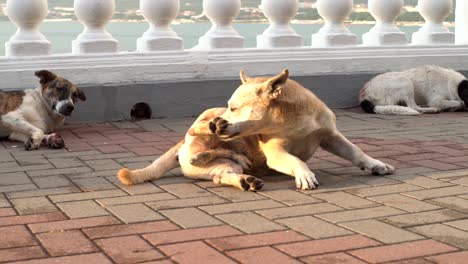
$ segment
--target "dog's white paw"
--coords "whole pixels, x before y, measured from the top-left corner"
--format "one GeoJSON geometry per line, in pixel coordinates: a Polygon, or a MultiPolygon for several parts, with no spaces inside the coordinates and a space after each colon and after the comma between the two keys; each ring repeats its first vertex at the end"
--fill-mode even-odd
{"type": "Polygon", "coordinates": [[[316,189],[319,185],[319,183],[316,178],[314,173],[310,172],[302,172],[304,173],[295,176],[296,186],[297,189],[304,190],[311,190],[316,189]]]}
{"type": "Polygon", "coordinates": [[[374,175],[386,175],[393,174],[395,170],[394,167],[388,164],[386,164],[378,160],[373,160],[370,165],[365,170],[374,175]]]}
{"type": "Polygon", "coordinates": [[[237,154],[233,156],[234,161],[240,165],[244,170],[250,169],[252,165],[251,161],[245,156],[243,155],[237,154]]]}

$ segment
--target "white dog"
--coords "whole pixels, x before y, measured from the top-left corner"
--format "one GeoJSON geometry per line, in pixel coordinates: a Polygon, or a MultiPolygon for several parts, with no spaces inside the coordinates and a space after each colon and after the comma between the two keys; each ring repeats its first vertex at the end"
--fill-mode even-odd
{"type": "Polygon", "coordinates": [[[435,66],[423,66],[400,72],[391,72],[379,75],[370,80],[363,88],[360,93],[360,105],[365,112],[372,113],[392,115],[417,115],[423,113],[435,113],[443,111],[450,111],[465,110],[468,105],[468,82],[462,74],[453,70],[435,66]]]}

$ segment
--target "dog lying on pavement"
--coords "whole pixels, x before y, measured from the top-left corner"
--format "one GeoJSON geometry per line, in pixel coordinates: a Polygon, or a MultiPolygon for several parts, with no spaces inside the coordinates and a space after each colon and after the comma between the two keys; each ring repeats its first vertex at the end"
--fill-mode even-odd
{"type": "Polygon", "coordinates": [[[250,78],[244,72],[240,73],[242,84],[234,93],[228,103],[228,107],[225,111],[213,112],[209,115],[199,117],[187,134],[190,137],[208,134],[208,128],[212,133],[204,141],[188,141],[187,138],[168,151],[151,165],[144,169],[131,171],[127,169],[120,170],[118,176],[122,183],[129,185],[156,179],[163,176],[166,172],[180,165],[185,176],[210,180],[219,183],[242,187],[245,182],[249,186],[248,190],[258,190],[264,183],[255,177],[240,171],[232,171],[233,164],[238,164],[237,168],[242,167],[238,162],[231,162],[231,167],[219,166],[221,159],[236,161],[231,158],[219,158],[214,155],[212,161],[202,165],[211,172],[194,177],[192,172],[198,170],[199,164],[188,164],[191,159],[203,156],[205,151],[216,151],[221,147],[246,156],[252,164],[247,173],[257,175],[274,170],[295,177],[296,187],[303,190],[315,189],[319,184],[314,174],[305,163],[319,147],[350,161],[360,168],[376,175],[393,174],[394,167],[365,155],[360,149],[345,138],[336,128],[336,118],[332,111],[317,97],[298,83],[289,79],[289,72],[286,70],[278,75],[270,78],[266,77],[250,78]],[[220,143],[221,141],[243,147],[238,148],[220,143]],[[197,148],[201,148],[202,152],[196,152],[197,148]]]}
{"type": "Polygon", "coordinates": [[[74,104],[78,99],[83,101],[87,100],[85,94],[71,82],[47,70],[44,70],[34,73],[40,80],[40,87],[33,89],[29,89],[22,91],[4,92],[0,92],[0,136],[7,136],[12,140],[24,142],[25,150],[32,150],[38,149],[44,140],[50,148],[63,148],[65,144],[63,140],[57,134],[50,134],[58,127],[63,125],[65,117],[71,115],[74,109],[74,104]]]}
{"type": "Polygon", "coordinates": [[[364,86],[360,93],[360,105],[365,112],[372,113],[394,115],[418,115],[422,113],[435,113],[445,111],[452,111],[465,110],[468,105],[468,82],[463,75],[453,70],[434,66],[423,66],[400,72],[391,72],[379,75],[375,77],[364,86]],[[428,107],[420,107],[424,105],[428,107]]]}

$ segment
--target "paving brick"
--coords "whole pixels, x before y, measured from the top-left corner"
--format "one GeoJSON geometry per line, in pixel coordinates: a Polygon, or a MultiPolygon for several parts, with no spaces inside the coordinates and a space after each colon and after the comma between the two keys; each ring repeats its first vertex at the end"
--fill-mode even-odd
{"type": "Polygon", "coordinates": [[[441,179],[457,177],[464,176],[468,176],[468,169],[464,169],[460,170],[456,170],[440,172],[429,173],[425,174],[429,177],[436,179],[441,179]]]}
{"type": "Polygon", "coordinates": [[[85,166],[85,164],[77,158],[73,157],[69,158],[53,158],[49,159],[49,162],[53,164],[56,168],[61,168],[80,167],[85,166]]]}
{"type": "Polygon", "coordinates": [[[57,175],[65,175],[81,173],[85,173],[92,172],[91,168],[85,167],[77,167],[75,168],[51,169],[45,168],[43,169],[45,170],[27,170],[27,174],[32,177],[48,176],[57,175]]]}
{"type": "Polygon", "coordinates": [[[208,190],[215,194],[233,202],[241,202],[248,201],[265,199],[266,198],[254,192],[240,192],[238,189],[230,187],[217,187],[215,188],[209,188],[208,190]]]}
{"type": "Polygon", "coordinates": [[[71,186],[73,185],[65,176],[61,175],[55,175],[57,176],[43,177],[34,177],[33,180],[35,184],[39,186],[39,188],[49,188],[60,187],[71,186]]]}
{"type": "Polygon", "coordinates": [[[106,170],[116,169],[117,170],[121,168],[122,166],[113,160],[109,159],[104,159],[100,160],[89,160],[84,162],[95,171],[106,170]]]}
{"type": "Polygon", "coordinates": [[[410,241],[423,239],[423,237],[400,228],[395,227],[391,225],[384,223],[374,219],[369,220],[364,220],[339,224],[342,226],[353,231],[367,236],[387,244],[397,243],[410,241]]]}
{"type": "Polygon", "coordinates": [[[8,262],[10,263],[14,261],[24,260],[27,259],[42,258],[46,256],[45,254],[39,246],[33,246],[31,247],[22,247],[18,248],[4,249],[0,250],[0,262],[8,262]]]}
{"type": "Polygon", "coordinates": [[[90,227],[110,225],[119,223],[119,221],[112,217],[108,216],[103,216],[99,217],[95,217],[89,218],[68,220],[52,222],[40,223],[29,224],[29,227],[33,233],[39,233],[55,231],[64,230],[76,229],[80,229],[90,227]]]}
{"type": "Polygon", "coordinates": [[[11,208],[0,208],[0,217],[13,216],[17,215],[16,214],[16,211],[11,208]]]}
{"type": "Polygon", "coordinates": [[[20,185],[16,185],[0,186],[0,193],[6,193],[18,191],[28,190],[37,189],[37,187],[33,184],[22,184],[20,185]]]}
{"type": "Polygon", "coordinates": [[[242,263],[269,263],[273,264],[275,263],[279,264],[302,263],[296,260],[277,250],[273,248],[269,247],[260,247],[258,248],[246,249],[231,251],[227,252],[227,254],[242,263]]]}
{"type": "Polygon", "coordinates": [[[421,225],[441,222],[455,220],[467,217],[463,214],[455,211],[444,209],[443,210],[439,210],[423,212],[407,214],[388,217],[383,218],[384,221],[397,226],[401,227],[405,227],[421,225]]]}
{"type": "Polygon", "coordinates": [[[120,219],[125,223],[145,222],[149,221],[160,220],[164,219],[164,217],[147,206],[143,204],[129,204],[125,205],[121,205],[109,206],[106,208],[113,214],[120,219]]]}
{"type": "Polygon", "coordinates": [[[465,264],[467,259],[468,259],[468,251],[465,251],[461,252],[451,253],[439,255],[437,256],[427,257],[427,259],[435,263],[440,264],[465,264]]]}
{"type": "Polygon", "coordinates": [[[0,226],[6,226],[17,225],[35,223],[39,223],[51,221],[57,221],[66,219],[66,217],[61,212],[57,212],[55,213],[50,213],[34,215],[13,216],[0,218],[0,226]]]}
{"type": "Polygon", "coordinates": [[[263,200],[259,201],[242,202],[226,204],[219,205],[203,206],[199,208],[211,214],[218,214],[238,212],[242,212],[247,211],[264,209],[273,208],[284,207],[284,205],[280,203],[274,201],[268,200],[263,200]]]}
{"type": "Polygon", "coordinates": [[[403,211],[394,208],[383,206],[377,206],[379,207],[374,207],[362,209],[351,210],[339,212],[326,213],[322,214],[318,214],[317,217],[335,223],[352,221],[373,218],[402,214],[403,211]]]}
{"type": "Polygon", "coordinates": [[[116,236],[132,235],[137,234],[152,233],[168,231],[180,229],[175,225],[168,221],[155,221],[153,222],[141,223],[121,225],[117,225],[86,228],[82,230],[86,235],[92,239],[100,238],[104,238],[116,236]]]}
{"type": "Polygon", "coordinates": [[[335,237],[339,236],[348,235],[353,233],[341,227],[316,218],[311,216],[304,216],[302,217],[290,218],[278,220],[276,222],[280,223],[294,230],[309,236],[315,239],[335,237]]]}
{"type": "Polygon", "coordinates": [[[171,257],[171,259],[177,262],[177,263],[194,264],[202,263],[207,264],[231,264],[236,263],[202,242],[196,241],[198,242],[192,242],[182,243],[170,245],[160,246],[159,248],[162,252],[171,257]]]}
{"type": "Polygon", "coordinates": [[[438,180],[423,176],[415,176],[413,173],[409,175],[395,176],[391,176],[393,180],[394,179],[405,182],[406,183],[418,186],[425,188],[436,188],[452,186],[453,184],[439,180],[438,180]]]}
{"type": "Polygon", "coordinates": [[[0,227],[0,233],[2,237],[0,241],[0,249],[19,247],[34,246],[36,244],[32,236],[24,226],[11,226],[7,227],[0,227]]]}
{"type": "Polygon", "coordinates": [[[234,213],[219,215],[217,217],[227,223],[239,229],[248,234],[265,232],[281,230],[285,229],[285,228],[273,222],[251,212],[242,212],[240,213],[234,213]]]}
{"type": "Polygon", "coordinates": [[[288,189],[286,190],[279,190],[265,191],[261,192],[261,194],[272,199],[290,206],[306,204],[317,203],[323,202],[320,200],[315,198],[301,193],[293,190],[288,189]]]}
{"type": "Polygon", "coordinates": [[[179,208],[186,207],[191,207],[207,205],[223,204],[227,202],[226,200],[216,196],[208,196],[206,197],[191,198],[183,199],[171,200],[152,202],[148,202],[147,205],[156,210],[163,209],[179,208]]]}
{"type": "Polygon", "coordinates": [[[53,195],[49,197],[52,201],[56,203],[61,202],[66,202],[75,201],[86,200],[103,198],[107,198],[123,196],[127,196],[128,195],[124,192],[120,190],[106,190],[102,191],[98,191],[92,192],[65,194],[59,195],[53,195]]]}
{"type": "Polygon", "coordinates": [[[116,186],[108,181],[104,178],[100,177],[92,177],[94,178],[90,178],[72,179],[72,180],[81,190],[85,192],[96,191],[109,190],[118,188],[116,186]]]}
{"type": "Polygon", "coordinates": [[[422,188],[420,187],[404,183],[400,184],[398,184],[381,186],[377,186],[373,187],[356,189],[350,190],[348,192],[364,197],[374,196],[387,194],[398,193],[416,190],[421,190],[422,188]]]}
{"type": "Polygon", "coordinates": [[[419,241],[409,242],[393,245],[382,246],[378,247],[365,249],[361,249],[349,252],[351,254],[359,258],[372,263],[377,263],[407,259],[449,252],[457,250],[456,248],[447,245],[436,241],[430,240],[423,240],[419,241]]]}
{"type": "Polygon", "coordinates": [[[85,237],[81,231],[75,230],[70,231],[60,232],[54,232],[39,234],[37,236],[43,246],[51,256],[61,256],[79,254],[96,252],[98,250],[90,240],[85,237]]]}
{"type": "Polygon", "coordinates": [[[158,211],[179,225],[185,228],[191,228],[209,226],[217,225],[221,225],[222,223],[214,217],[207,214],[203,212],[196,208],[184,208],[180,209],[175,209],[158,211]]]}
{"type": "MultiPolygon", "coordinates": [[[[229,226],[213,226],[211,227],[206,227],[190,229],[179,230],[162,232],[156,233],[152,233],[143,235],[144,238],[152,244],[155,245],[171,244],[173,243],[186,242],[195,240],[210,239],[221,237],[229,237],[233,238],[237,241],[242,238],[237,235],[243,234],[241,232],[229,226]]],[[[213,244],[212,242],[209,243],[213,244]]]]}
{"type": "Polygon", "coordinates": [[[9,202],[6,198],[1,192],[0,194],[0,208],[6,207],[10,207],[11,206],[9,202]]]}
{"type": "Polygon", "coordinates": [[[433,264],[433,262],[428,261],[422,258],[416,258],[418,259],[401,260],[393,262],[386,262],[389,264],[433,264]]]}
{"type": "Polygon", "coordinates": [[[85,201],[76,201],[72,202],[58,203],[57,206],[68,216],[73,219],[78,218],[93,217],[100,216],[109,215],[109,213],[95,202],[90,200],[85,201]]]}
{"type": "Polygon", "coordinates": [[[434,210],[439,209],[440,207],[432,204],[421,201],[405,196],[398,194],[392,194],[388,195],[376,196],[369,198],[370,199],[376,201],[385,205],[393,207],[409,212],[418,212],[434,210]]]}
{"type": "Polygon", "coordinates": [[[333,253],[331,254],[326,254],[317,256],[313,256],[301,258],[301,262],[302,261],[309,264],[330,264],[334,263],[347,264],[363,264],[367,263],[356,258],[351,256],[344,253],[333,253]]]}
{"type": "Polygon", "coordinates": [[[435,224],[431,225],[419,226],[409,229],[412,231],[420,234],[451,245],[464,249],[468,249],[468,232],[463,231],[452,227],[440,224],[435,224]]]}
{"type": "Polygon", "coordinates": [[[374,206],[377,204],[373,202],[356,196],[345,192],[330,192],[332,193],[327,193],[312,195],[315,197],[321,199],[339,206],[344,208],[351,209],[362,208],[374,206]]]}
{"type": "Polygon", "coordinates": [[[468,219],[464,220],[462,220],[447,222],[443,223],[445,224],[468,232],[468,219]]]}
{"type": "Polygon", "coordinates": [[[32,198],[10,199],[11,202],[19,213],[20,214],[24,215],[29,214],[37,214],[53,212],[57,211],[57,208],[45,197],[36,197],[32,198]]]}
{"type": "Polygon", "coordinates": [[[350,235],[341,237],[325,239],[309,241],[292,243],[281,245],[275,246],[275,247],[291,256],[296,257],[302,257],[312,255],[317,255],[322,254],[342,251],[362,248],[380,245],[380,243],[371,239],[365,237],[361,235],[350,235]]]}
{"type": "Polygon", "coordinates": [[[94,253],[92,254],[86,254],[70,256],[51,258],[44,259],[40,259],[25,261],[15,262],[15,264],[58,264],[56,263],[64,264],[87,263],[112,264],[109,260],[104,254],[100,253],[94,253]]]}
{"type": "Polygon", "coordinates": [[[327,203],[319,203],[315,204],[312,204],[295,206],[262,210],[255,211],[259,214],[267,218],[272,219],[278,219],[283,218],[300,216],[311,215],[328,212],[342,211],[343,209],[337,206],[327,203]]]}
{"type": "Polygon", "coordinates": [[[180,198],[184,198],[199,197],[208,196],[212,195],[212,194],[201,188],[193,184],[187,183],[182,183],[180,184],[160,185],[159,187],[167,191],[167,192],[171,193],[180,198]]]}
{"type": "Polygon", "coordinates": [[[156,250],[154,249],[141,238],[137,236],[133,235],[134,236],[117,237],[111,238],[99,239],[95,241],[97,245],[103,249],[116,263],[134,263],[153,260],[160,259],[164,258],[164,256],[156,250]]]}
{"type": "Polygon", "coordinates": [[[176,199],[176,197],[170,194],[166,193],[158,193],[156,194],[137,195],[131,196],[118,197],[112,198],[108,198],[98,199],[97,201],[102,205],[108,206],[109,205],[131,204],[136,203],[144,203],[154,201],[168,200],[172,199],[176,199]]]}
{"type": "Polygon", "coordinates": [[[465,213],[468,213],[468,200],[461,198],[453,196],[448,197],[438,198],[436,199],[430,200],[430,202],[438,205],[444,206],[443,207],[458,211],[465,213]]]}
{"type": "MultiPolygon", "coordinates": [[[[19,171],[21,172],[5,173],[0,174],[0,186],[11,185],[27,184],[31,184],[32,183],[28,176],[23,172],[19,171]]],[[[1,162],[0,165],[2,165],[1,162]]]]}
{"type": "Polygon", "coordinates": [[[0,169],[0,173],[22,172],[27,171],[31,171],[40,170],[49,169],[53,168],[53,166],[49,164],[43,164],[41,165],[20,166],[16,166],[12,167],[3,165],[0,169]]]}
{"type": "Polygon", "coordinates": [[[468,187],[458,186],[454,186],[452,187],[437,188],[435,189],[425,190],[409,192],[403,194],[417,199],[423,200],[441,197],[451,196],[455,195],[468,194],[468,187]]]}
{"type": "Polygon", "coordinates": [[[58,194],[73,193],[79,192],[79,189],[73,186],[72,186],[67,187],[47,188],[42,189],[38,189],[21,191],[9,193],[7,196],[11,199],[16,198],[22,198],[33,197],[46,196],[58,194]]]}

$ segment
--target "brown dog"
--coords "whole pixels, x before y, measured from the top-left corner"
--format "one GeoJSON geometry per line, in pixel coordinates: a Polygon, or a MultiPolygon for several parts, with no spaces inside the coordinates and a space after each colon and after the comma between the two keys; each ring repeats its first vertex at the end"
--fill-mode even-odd
{"type": "MultiPolygon", "coordinates": [[[[247,172],[266,172],[270,169],[295,177],[297,189],[315,189],[319,184],[314,174],[304,162],[311,158],[315,151],[319,147],[350,161],[361,169],[366,170],[376,175],[384,175],[394,173],[393,167],[366,155],[360,149],[345,138],[336,128],[336,118],[332,111],[319,99],[311,92],[293,80],[288,79],[290,73],[286,70],[279,75],[269,78],[265,77],[251,78],[241,71],[242,85],[237,89],[229,101],[229,108],[220,117],[216,117],[207,124],[203,122],[195,123],[191,129],[195,134],[204,134],[207,126],[218,138],[211,136],[208,141],[197,142],[203,148],[209,149],[213,147],[211,143],[220,139],[226,143],[233,142],[237,145],[240,141],[246,150],[240,152],[232,146],[223,143],[223,147],[244,155],[252,162],[252,169],[247,172]]],[[[161,177],[165,172],[178,166],[177,157],[181,160],[180,164],[185,175],[190,177],[191,170],[197,167],[186,167],[186,160],[192,158],[195,153],[191,151],[194,146],[191,142],[181,142],[149,167],[145,177],[124,169],[120,171],[119,178],[126,184],[132,184],[161,177]]],[[[224,174],[209,173],[204,179],[212,179],[217,182],[235,185],[231,180],[219,181],[218,178],[224,179],[224,174]]],[[[206,164],[214,169],[218,163],[206,164]]],[[[249,177],[249,181],[256,181],[257,179],[249,177]]],[[[243,177],[236,177],[238,182],[243,177]]],[[[215,144],[215,148],[220,146],[215,144]]]]}
{"type": "Polygon", "coordinates": [[[34,73],[39,78],[41,86],[35,89],[28,89],[23,91],[9,92],[0,92],[0,136],[7,136],[12,140],[21,141],[25,143],[25,150],[31,150],[38,149],[44,139],[48,143],[49,147],[56,148],[62,148],[64,144],[63,140],[54,134],[49,134],[62,125],[66,116],[70,116],[74,109],[74,103],[79,99],[85,102],[86,98],[84,93],[71,82],[49,71],[44,70],[34,73]]]}

